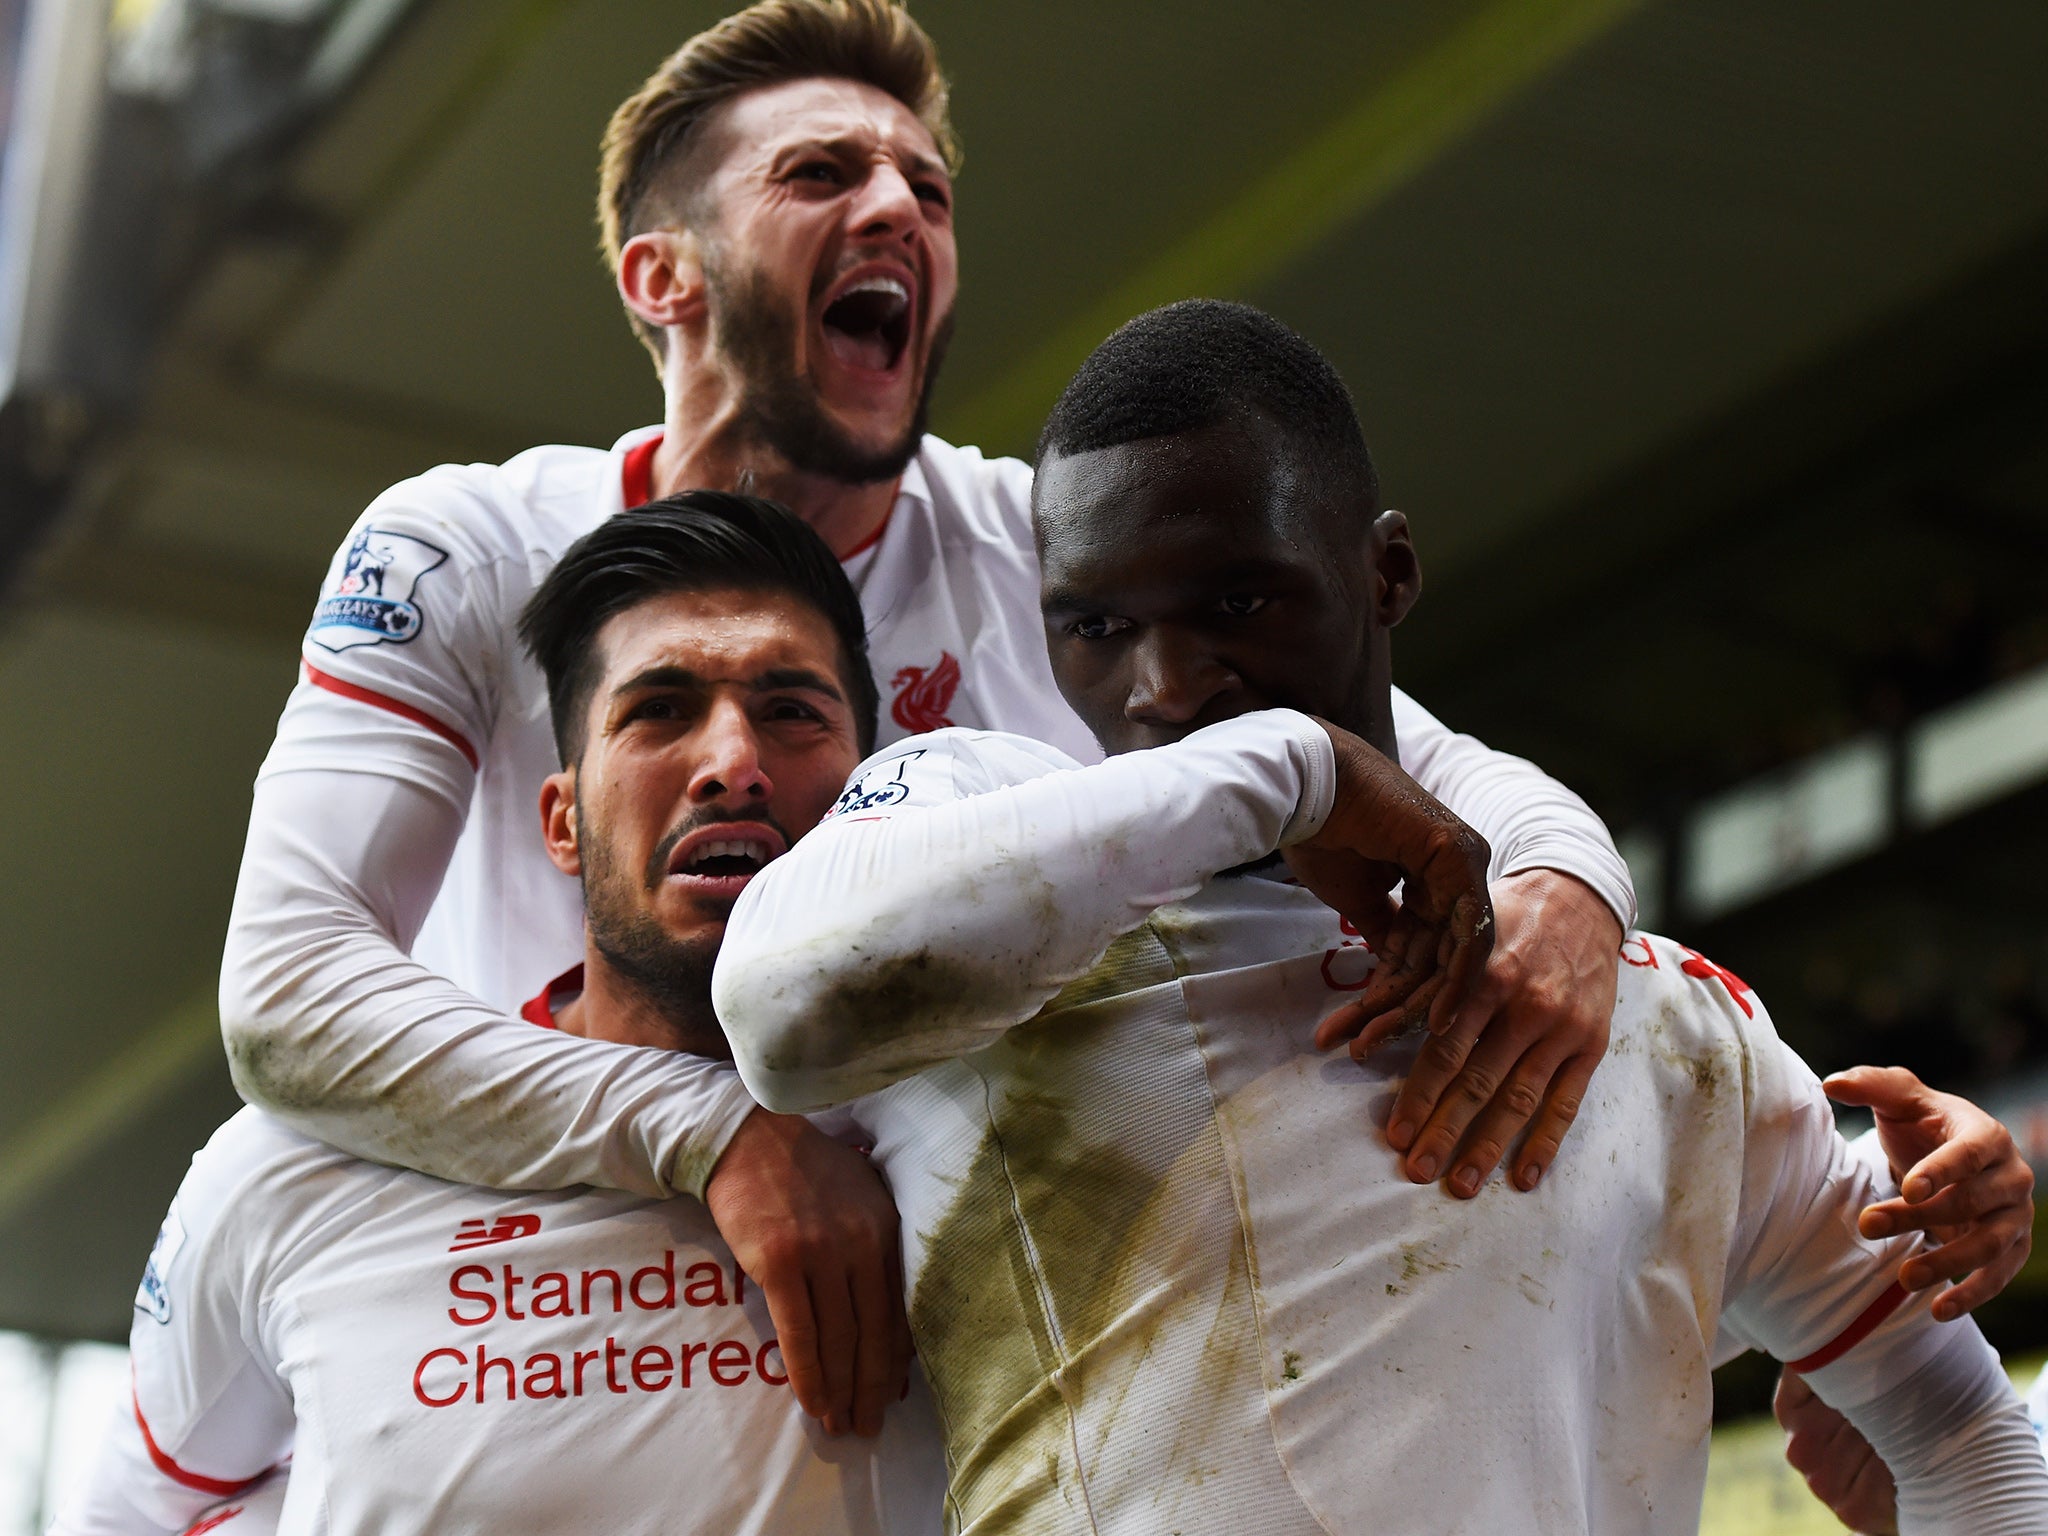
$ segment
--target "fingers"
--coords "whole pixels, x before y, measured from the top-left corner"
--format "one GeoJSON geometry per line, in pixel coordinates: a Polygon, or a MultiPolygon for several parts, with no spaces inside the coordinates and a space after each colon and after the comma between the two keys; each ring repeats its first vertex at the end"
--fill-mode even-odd
{"type": "MultiPolygon", "coordinates": [[[[1398,1151],[1408,1152],[1438,1107],[1446,1090],[1464,1066],[1473,1041],[1463,1031],[1448,1035],[1426,1037],[1390,1112],[1387,1133],[1390,1144],[1398,1151]]],[[[1435,1177],[1435,1170],[1419,1175],[1411,1158],[1410,1176],[1425,1182],[1435,1177]]]]}
{"type": "Polygon", "coordinates": [[[906,1292],[900,1254],[900,1243],[893,1243],[888,1250],[887,1280],[891,1305],[891,1358],[895,1400],[899,1401],[908,1395],[910,1366],[915,1352],[905,1302],[906,1292]]]}
{"type": "Polygon", "coordinates": [[[1937,1192],[1973,1178],[1998,1159],[2010,1155],[2017,1161],[2016,1151],[2005,1128],[1986,1114],[1983,1123],[1953,1137],[1914,1165],[1899,1184],[1904,1197],[1916,1205],[1933,1197],[1937,1192]]]}
{"type": "MultiPolygon", "coordinates": [[[[2031,1234],[2022,1234],[2017,1240],[1953,1285],[1934,1301],[1930,1310],[1938,1321],[1953,1321],[2000,1294],[2025,1265],[2031,1250],[2031,1234]]],[[[1944,1264],[1944,1250],[1938,1249],[1927,1258],[1944,1264]]]]}
{"type": "MultiPolygon", "coordinates": [[[[1509,1072],[1505,1080],[1474,1116],[1456,1153],[1448,1187],[1455,1196],[1472,1198],[1509,1148],[1544,1106],[1546,1094],[1561,1064],[1553,1053],[1540,1046],[1530,1050],[1509,1072]]],[[[1468,1062],[1467,1072],[1474,1071],[1474,1064],[1468,1062]]]]}
{"type": "Polygon", "coordinates": [[[1404,910],[1396,914],[1381,937],[1374,944],[1376,963],[1356,1002],[1367,1017],[1376,1019],[1384,1016],[1409,1017],[1411,1001],[1419,988],[1435,974],[1435,932],[1424,928],[1412,914],[1404,910]]]}
{"type": "Polygon", "coordinates": [[[1782,1371],[1773,1399],[1773,1414],[1780,1426],[1789,1432],[1801,1428],[1803,1411],[1819,1400],[1800,1374],[1782,1371]]]}
{"type": "Polygon", "coordinates": [[[1869,1446],[1841,1415],[1821,1401],[1798,1375],[1782,1374],[1773,1405],[1774,1417],[1789,1434],[1785,1452],[1788,1463],[1800,1472],[1817,1498],[1834,1510],[1838,1517],[1861,1532],[1895,1532],[1895,1495],[1890,1476],[1869,1446]]]}
{"type": "MultiPolygon", "coordinates": [[[[1481,1038],[1439,1096],[1435,1107],[1417,1134],[1405,1168],[1410,1179],[1426,1183],[1451,1166],[1454,1154],[1459,1154],[1456,1169],[1451,1178],[1451,1191],[1464,1197],[1476,1193],[1485,1172],[1472,1159],[1471,1151],[1457,1152],[1469,1126],[1499,1094],[1510,1091],[1511,1075],[1516,1064],[1517,1045],[1497,1035],[1481,1038]]],[[[1540,1091],[1517,1082],[1512,1089],[1514,1103],[1505,1110],[1511,1116],[1518,1110],[1524,1123],[1540,1104],[1540,1091]]],[[[1442,1037],[1432,1037],[1421,1053],[1426,1058],[1442,1037]]],[[[1396,1116],[1402,1107],[1397,1097],[1396,1116]]]]}
{"type": "Polygon", "coordinates": [[[819,1350],[819,1331],[811,1303],[809,1284],[801,1269],[790,1266],[771,1268],[763,1266],[760,1273],[751,1273],[766,1302],[790,1386],[805,1414],[824,1420],[831,1402],[819,1350]]]}
{"type": "Polygon", "coordinates": [[[2003,1214],[2016,1232],[2031,1229],[2031,1170],[2015,1159],[1965,1181],[1951,1184],[1919,1202],[1897,1197],[1869,1205],[1859,1214],[1858,1229],[1863,1237],[1874,1240],[1908,1231],[1933,1231],[2003,1214]]]}
{"type": "Polygon", "coordinates": [[[856,1434],[870,1438],[880,1433],[885,1409],[900,1393],[895,1313],[900,1312],[900,1286],[892,1299],[887,1268],[880,1253],[857,1258],[849,1267],[848,1288],[855,1319],[857,1341],[853,1360],[850,1421],[856,1434]]]}
{"type": "Polygon", "coordinates": [[[1924,1108],[1932,1092],[1912,1073],[1903,1068],[1862,1065],[1833,1074],[1824,1080],[1823,1087],[1829,1097],[1839,1103],[1870,1108],[1893,1118],[1905,1118],[1924,1108]]]}
{"type": "Polygon", "coordinates": [[[854,1381],[859,1342],[857,1315],[848,1274],[842,1269],[832,1268],[812,1274],[810,1285],[811,1303],[817,1326],[817,1352],[821,1369],[824,1410],[819,1416],[828,1435],[842,1435],[851,1426],[854,1381]]]}
{"type": "Polygon", "coordinates": [[[1592,1076],[1601,1058],[1599,1051],[1568,1058],[1552,1079],[1541,1109],[1518,1156],[1513,1182],[1523,1191],[1533,1190],[1553,1163],[1565,1137],[1575,1121],[1592,1076]]]}
{"type": "Polygon", "coordinates": [[[2030,1243],[2025,1248],[2008,1232],[1995,1227],[1978,1227],[1931,1251],[1917,1254],[1900,1267],[1899,1284],[1909,1292],[1921,1291],[1945,1279],[1970,1278],[1936,1298],[1931,1310],[1938,1321],[1952,1321],[1980,1302],[1996,1295],[2024,1262],[2030,1243]]]}
{"type": "Polygon", "coordinates": [[[1485,985],[1485,973],[1493,948],[1495,933],[1491,909],[1475,909],[1470,901],[1462,901],[1441,947],[1440,973],[1444,982],[1429,1011],[1429,1028],[1440,1036],[1456,1027],[1460,1015],[1485,985]]]}

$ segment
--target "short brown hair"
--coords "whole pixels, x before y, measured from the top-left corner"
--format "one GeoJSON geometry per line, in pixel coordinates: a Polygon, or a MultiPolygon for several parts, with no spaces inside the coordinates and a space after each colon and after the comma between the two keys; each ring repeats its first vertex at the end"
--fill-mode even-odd
{"type": "MultiPolygon", "coordinates": [[[[725,102],[751,88],[809,77],[847,78],[874,86],[907,105],[930,132],[949,170],[957,173],[962,155],[949,117],[949,94],[935,46],[898,0],[761,0],[686,41],[614,113],[603,136],[597,211],[605,260],[615,276],[625,240],[680,213],[688,190],[660,186],[662,171],[676,162],[706,118],[725,102]]],[[[660,336],[633,315],[634,329],[660,362],[660,336]]]]}

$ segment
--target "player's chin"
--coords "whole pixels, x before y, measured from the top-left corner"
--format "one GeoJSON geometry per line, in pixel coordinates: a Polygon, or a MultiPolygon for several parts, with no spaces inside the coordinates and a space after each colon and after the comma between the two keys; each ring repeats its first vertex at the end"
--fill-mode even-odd
{"type": "Polygon", "coordinates": [[[720,938],[740,896],[751,879],[751,875],[719,877],[711,879],[672,875],[666,882],[661,901],[663,925],[677,939],[720,938]]]}

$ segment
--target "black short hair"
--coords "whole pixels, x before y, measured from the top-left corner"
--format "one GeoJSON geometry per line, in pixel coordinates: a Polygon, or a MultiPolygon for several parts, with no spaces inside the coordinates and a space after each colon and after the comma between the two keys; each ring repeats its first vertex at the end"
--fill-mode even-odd
{"type": "Polygon", "coordinates": [[[1351,396],[1333,366],[1311,343],[1283,323],[1249,305],[1215,300],[1186,300],[1155,309],[1126,323],[1096,348],[1064,388],[1037,443],[1039,461],[1195,430],[1249,410],[1265,417],[1296,441],[1329,478],[1330,489],[1370,514],[1380,510],[1378,480],[1351,396]]]}
{"type": "Polygon", "coordinates": [[[757,497],[696,489],[617,514],[571,544],[525,605],[518,623],[519,635],[547,678],[555,743],[565,767],[581,760],[584,716],[602,671],[597,636],[609,619],[653,597],[670,593],[736,589],[786,594],[814,608],[829,622],[840,642],[842,682],[847,688],[861,754],[873,751],[879,698],[867,652],[866,624],[857,595],[840,564],[818,534],[783,505],[757,497]]]}

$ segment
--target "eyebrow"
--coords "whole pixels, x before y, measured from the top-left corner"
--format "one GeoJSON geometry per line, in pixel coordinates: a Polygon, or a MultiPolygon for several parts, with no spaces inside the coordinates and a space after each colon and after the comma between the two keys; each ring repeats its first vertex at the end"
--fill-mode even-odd
{"type": "MultiPolygon", "coordinates": [[[[809,153],[822,151],[843,157],[865,150],[865,141],[846,135],[827,138],[808,138],[790,142],[777,149],[771,158],[771,165],[779,169],[791,159],[809,153]]],[[[943,161],[917,150],[904,151],[904,157],[916,173],[950,179],[943,161]]]]}
{"type": "Polygon", "coordinates": [[[1040,606],[1043,613],[1088,611],[1093,612],[1107,611],[1103,605],[1095,603],[1083,594],[1064,588],[1048,589],[1042,593],[1040,606]]]}
{"type": "MultiPolygon", "coordinates": [[[[1281,586],[1299,578],[1299,571],[1285,562],[1260,556],[1232,560],[1214,569],[1194,572],[1179,580],[1170,580],[1160,584],[1179,591],[1182,597],[1195,593],[1204,596],[1225,592],[1244,584],[1281,586]]],[[[1131,593],[1106,597],[1069,586],[1054,586],[1041,592],[1041,614],[1067,613],[1120,614],[1131,593]]]]}
{"type": "MultiPolygon", "coordinates": [[[[755,691],[799,689],[821,693],[842,704],[846,701],[840,687],[826,676],[803,667],[780,667],[768,669],[748,680],[748,687],[755,691]]],[[[609,697],[615,700],[633,692],[655,688],[702,689],[706,683],[702,677],[686,668],[672,664],[659,664],[642,670],[611,689],[609,697]]]]}

